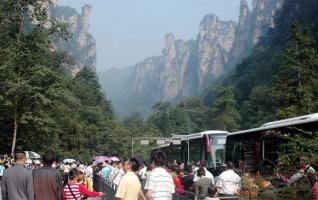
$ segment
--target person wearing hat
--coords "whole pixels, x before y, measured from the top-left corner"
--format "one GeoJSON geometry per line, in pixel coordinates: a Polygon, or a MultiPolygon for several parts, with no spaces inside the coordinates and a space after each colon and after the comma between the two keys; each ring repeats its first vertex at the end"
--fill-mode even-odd
{"type": "Polygon", "coordinates": [[[77,200],[82,199],[83,196],[84,198],[91,197],[100,197],[105,194],[101,193],[103,192],[92,192],[88,190],[87,189],[82,183],[78,183],[83,179],[84,175],[84,173],[76,168],[70,169],[68,181],[64,182],[63,195],[63,200],[77,200]]]}
{"type": "Polygon", "coordinates": [[[123,167],[125,174],[122,178],[119,185],[115,196],[117,200],[137,200],[140,196],[142,192],[141,189],[141,185],[139,180],[136,174],[140,167],[140,163],[138,159],[134,158],[132,158],[125,162],[125,163],[123,167]]]}
{"type": "Polygon", "coordinates": [[[81,164],[82,165],[80,165],[76,168],[80,171],[83,176],[83,177],[79,182],[83,184],[89,191],[93,191],[93,186],[91,180],[90,182],[86,176],[86,170],[85,166],[81,164]]]}

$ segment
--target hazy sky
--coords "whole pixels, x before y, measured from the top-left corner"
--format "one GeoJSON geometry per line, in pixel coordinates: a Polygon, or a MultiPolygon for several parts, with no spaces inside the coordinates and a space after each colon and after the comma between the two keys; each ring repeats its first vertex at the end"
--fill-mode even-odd
{"type": "Polygon", "coordinates": [[[166,33],[170,32],[174,33],[176,39],[182,39],[187,40],[193,38],[198,34],[200,22],[206,14],[212,13],[218,15],[220,19],[238,21],[239,7],[240,0],[59,0],[59,5],[65,5],[73,7],[80,11],[83,4],[88,4],[92,6],[92,15],[90,19],[90,31],[96,39],[97,47],[97,71],[104,71],[113,67],[121,68],[126,66],[135,64],[150,56],[159,55],[163,47],[163,38],[166,33]]]}

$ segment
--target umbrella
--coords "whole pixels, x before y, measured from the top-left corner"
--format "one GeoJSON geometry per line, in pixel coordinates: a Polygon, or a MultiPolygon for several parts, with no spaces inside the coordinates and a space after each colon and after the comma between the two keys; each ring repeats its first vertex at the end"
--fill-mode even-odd
{"type": "Polygon", "coordinates": [[[24,151],[26,155],[26,158],[29,159],[41,159],[41,157],[38,153],[31,151],[24,151]]]}
{"type": "Polygon", "coordinates": [[[68,158],[66,159],[65,159],[61,162],[66,163],[73,163],[77,161],[74,159],[68,158]]]}
{"type": "Polygon", "coordinates": [[[110,157],[110,160],[116,162],[116,161],[120,161],[121,160],[117,157],[110,157]]]}
{"type": "Polygon", "coordinates": [[[94,161],[98,162],[110,161],[110,158],[105,156],[96,156],[92,158],[94,159],[92,160],[96,160],[94,161]]]}

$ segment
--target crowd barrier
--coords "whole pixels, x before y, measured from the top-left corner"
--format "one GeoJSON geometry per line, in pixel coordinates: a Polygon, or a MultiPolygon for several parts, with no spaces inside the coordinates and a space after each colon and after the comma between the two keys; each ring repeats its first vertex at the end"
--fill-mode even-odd
{"type": "MultiPolygon", "coordinates": [[[[100,177],[98,177],[98,176],[94,178],[94,190],[102,192],[106,194],[102,199],[103,200],[116,200],[115,196],[116,194],[117,186],[113,184],[106,181],[100,177]]],[[[173,200],[203,200],[204,198],[205,197],[201,197],[192,192],[183,190],[184,191],[178,191],[179,194],[181,194],[181,195],[173,194],[173,200]]],[[[238,199],[238,197],[217,197],[221,200],[234,200],[238,199]]]]}

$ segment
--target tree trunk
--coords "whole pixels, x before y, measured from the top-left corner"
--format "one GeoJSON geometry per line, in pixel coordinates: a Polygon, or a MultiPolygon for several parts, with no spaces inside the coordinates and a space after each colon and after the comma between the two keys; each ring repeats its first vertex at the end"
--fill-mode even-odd
{"type": "Polygon", "coordinates": [[[12,143],[11,154],[14,155],[15,151],[16,144],[17,132],[18,126],[17,117],[15,114],[14,119],[14,123],[13,134],[12,143]]]}

